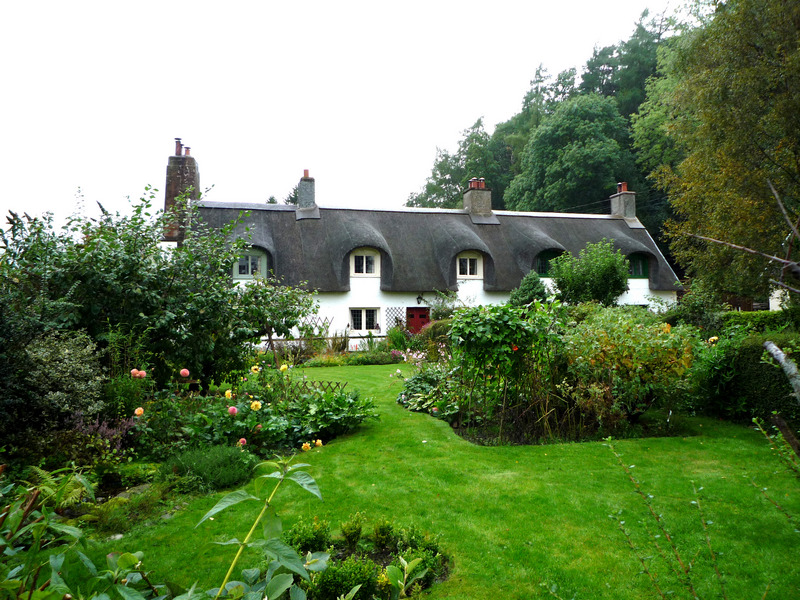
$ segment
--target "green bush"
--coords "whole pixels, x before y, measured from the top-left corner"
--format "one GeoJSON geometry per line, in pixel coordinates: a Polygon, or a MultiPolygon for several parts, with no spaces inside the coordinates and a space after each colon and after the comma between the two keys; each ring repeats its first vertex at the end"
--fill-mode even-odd
{"type": "Polygon", "coordinates": [[[386,552],[396,550],[398,538],[394,528],[394,524],[389,520],[385,518],[381,518],[374,524],[373,531],[373,542],[377,551],[382,552],[386,552]]]}
{"type": "MultiPolygon", "coordinates": [[[[708,386],[716,392],[709,395],[706,407],[710,413],[724,417],[748,421],[753,417],[768,418],[773,411],[779,412],[785,419],[800,423],[800,404],[792,395],[792,390],[787,378],[780,368],[762,361],[764,354],[763,342],[769,340],[786,351],[800,348],[800,335],[795,333],[781,333],[779,334],[760,334],[749,336],[723,348],[720,360],[729,365],[729,369],[711,373],[712,378],[708,386]]],[[[798,354],[790,354],[796,361],[798,354]]]]}
{"type": "Polygon", "coordinates": [[[564,336],[567,370],[565,382],[571,395],[577,402],[583,415],[592,417],[604,431],[609,432],[628,421],[634,420],[657,401],[665,402],[686,395],[689,391],[688,372],[693,362],[698,342],[694,328],[658,323],[654,315],[636,307],[617,307],[594,312],[566,332],[564,336]]]}
{"type": "Polygon", "coordinates": [[[349,520],[341,524],[341,532],[346,548],[351,552],[355,551],[361,538],[362,531],[364,520],[364,514],[357,512],[350,516],[349,520]]]}
{"type": "Polygon", "coordinates": [[[389,349],[394,349],[403,351],[407,349],[410,333],[398,326],[389,329],[386,334],[389,349]]]}
{"type": "Polygon", "coordinates": [[[662,315],[664,322],[674,325],[682,324],[695,326],[703,330],[706,337],[711,337],[719,334],[723,326],[723,320],[726,314],[730,310],[730,306],[723,303],[719,294],[712,288],[701,280],[695,279],[685,284],[687,290],[677,303],[672,304],[662,315]]]}
{"type": "Polygon", "coordinates": [[[27,361],[25,369],[31,397],[27,415],[23,423],[40,428],[57,428],[66,424],[67,419],[75,413],[80,413],[87,417],[95,415],[102,410],[102,371],[95,343],[86,333],[79,331],[69,332],[51,332],[31,341],[26,351],[27,361]]]}
{"type": "Polygon", "coordinates": [[[377,577],[381,569],[370,559],[351,556],[340,563],[332,563],[316,577],[312,585],[312,593],[308,595],[315,600],[334,600],[346,594],[357,585],[362,585],[354,599],[360,599],[371,600],[378,591],[377,577]]]}
{"type": "Polygon", "coordinates": [[[303,363],[303,368],[322,367],[332,367],[345,365],[346,363],[347,356],[343,354],[322,354],[314,357],[303,363]]]}
{"type": "Polygon", "coordinates": [[[558,290],[558,297],[561,301],[571,304],[592,301],[596,301],[607,306],[614,305],[618,297],[628,289],[628,261],[619,250],[614,251],[612,242],[605,239],[595,244],[588,243],[577,257],[568,252],[551,260],[550,274],[558,290]]]}
{"type": "Polygon", "coordinates": [[[248,481],[257,460],[253,455],[241,448],[230,446],[212,446],[190,450],[177,454],[163,463],[158,472],[158,478],[163,481],[167,481],[177,477],[186,478],[194,483],[187,486],[198,491],[213,491],[232,487],[248,481]]]}
{"type": "Polygon", "coordinates": [[[762,333],[768,331],[798,331],[798,323],[800,323],[800,310],[796,306],[778,311],[728,311],[720,315],[721,328],[723,331],[733,328],[739,328],[754,333],[762,333]]]}
{"type": "Polygon", "coordinates": [[[514,306],[520,307],[529,305],[536,300],[543,302],[547,300],[548,292],[539,275],[535,270],[531,270],[522,280],[519,287],[511,291],[508,303],[514,306]]]}
{"type": "Polygon", "coordinates": [[[308,521],[301,518],[284,534],[285,541],[302,555],[310,552],[325,551],[330,547],[332,542],[331,531],[329,522],[314,517],[313,521],[308,521]]]}
{"type": "Polygon", "coordinates": [[[93,525],[97,532],[104,535],[126,533],[136,524],[142,524],[156,517],[163,509],[163,501],[169,488],[164,485],[155,484],[148,487],[139,493],[130,494],[126,497],[120,496],[113,498],[102,504],[97,505],[92,512],[81,519],[93,525]]]}
{"type": "MultiPolygon", "coordinates": [[[[417,558],[422,558],[421,563],[418,569],[428,569],[427,573],[420,581],[422,588],[428,588],[438,579],[445,578],[447,565],[447,558],[441,551],[439,545],[439,538],[423,532],[412,526],[407,528],[401,528],[397,533],[397,540],[396,545],[399,552],[398,556],[402,556],[407,563],[417,558]]],[[[401,565],[397,557],[392,563],[399,567],[401,565]]]]}

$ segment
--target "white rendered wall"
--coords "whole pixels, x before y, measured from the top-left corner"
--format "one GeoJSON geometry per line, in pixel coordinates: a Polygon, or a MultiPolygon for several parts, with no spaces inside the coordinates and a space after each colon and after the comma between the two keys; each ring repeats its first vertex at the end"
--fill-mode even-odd
{"type": "MultiPolygon", "coordinates": [[[[375,337],[381,338],[394,323],[387,323],[387,307],[399,307],[403,308],[420,306],[417,302],[418,293],[401,293],[380,291],[380,277],[351,277],[350,282],[351,292],[320,293],[316,296],[320,304],[318,316],[332,320],[329,330],[330,335],[349,331],[351,308],[378,309],[379,331],[372,331],[375,337]]],[[[457,296],[460,304],[470,306],[506,303],[509,297],[509,292],[488,292],[483,289],[483,279],[459,279],[457,296]]],[[[654,297],[670,302],[676,301],[676,293],[671,291],[654,291],[649,289],[648,279],[628,279],[629,290],[618,299],[618,304],[654,305],[650,299],[654,297]]],[[[350,331],[351,340],[350,348],[356,350],[363,341],[359,336],[367,335],[367,331],[350,331]]],[[[551,278],[542,278],[543,283],[552,291],[555,287],[551,278]]],[[[423,299],[429,299],[435,296],[435,292],[422,292],[423,299]]]]}

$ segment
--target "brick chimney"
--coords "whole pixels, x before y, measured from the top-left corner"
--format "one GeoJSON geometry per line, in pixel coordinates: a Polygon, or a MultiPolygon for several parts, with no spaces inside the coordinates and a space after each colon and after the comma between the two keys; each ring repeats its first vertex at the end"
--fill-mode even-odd
{"type": "Polygon", "coordinates": [[[611,215],[628,219],[632,219],[636,218],[636,193],[627,189],[627,182],[621,182],[617,184],[617,193],[610,196],[611,210],[611,215]]]}
{"type": "Polygon", "coordinates": [[[463,196],[463,209],[469,213],[474,224],[493,224],[498,223],[497,218],[492,212],[491,197],[491,190],[486,187],[486,183],[484,178],[473,178],[468,181],[468,186],[463,196]]]}
{"type": "Polygon", "coordinates": [[[166,214],[172,213],[175,217],[170,225],[165,229],[164,241],[181,243],[185,237],[186,217],[185,207],[177,206],[177,200],[183,194],[188,193],[188,199],[197,200],[200,196],[200,186],[198,165],[194,157],[190,156],[190,148],[182,145],[181,138],[175,138],[176,147],[174,156],[169,157],[167,169],[165,192],[165,204],[164,209],[166,214]]]}
{"type": "Polygon", "coordinates": [[[296,213],[296,220],[307,219],[320,219],[319,209],[315,200],[315,179],[309,176],[309,171],[306,169],[303,176],[298,183],[298,201],[296,213]]]}

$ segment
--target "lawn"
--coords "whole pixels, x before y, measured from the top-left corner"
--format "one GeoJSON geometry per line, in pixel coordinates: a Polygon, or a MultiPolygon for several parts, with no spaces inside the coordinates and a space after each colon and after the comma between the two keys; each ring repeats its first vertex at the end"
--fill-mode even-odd
{"type": "MultiPolygon", "coordinates": [[[[602,442],[524,447],[477,447],[456,436],[446,423],[401,409],[394,401],[402,386],[393,366],[312,368],[306,372],[310,379],[345,381],[376,401],[381,418],[302,456],[322,490],[323,503],[295,487],[282,488],[275,503],[286,527],[299,517],[328,519],[335,531],[355,510],[365,513],[368,526],[380,517],[393,518],[398,527],[413,525],[441,536],[442,544],[453,560],[450,578],[433,588],[429,598],[498,599],[552,598],[550,588],[563,598],[620,600],[658,597],[628,541],[652,556],[647,528],[655,532],[655,523],[607,444],[602,442]],[[611,515],[619,515],[630,535],[626,538],[611,515]]],[[[700,598],[721,597],[695,503],[699,498],[728,598],[761,598],[771,581],[768,599],[800,598],[800,534],[785,513],[800,516],[800,482],[783,470],[761,435],[747,428],[709,419],[687,419],[687,436],[615,441],[615,447],[665,521],[685,561],[692,563],[692,579],[700,598]],[[786,511],[779,511],[761,492],[761,488],[786,511]],[[693,482],[700,490],[698,499],[693,492],[693,482]]],[[[200,518],[222,494],[192,499],[186,508],[153,525],[136,528],[121,540],[104,543],[96,552],[144,550],[146,567],[183,585],[218,586],[235,551],[209,542],[244,536],[259,506],[242,504],[195,528],[200,518]]],[[[664,568],[660,557],[644,561],[650,571],[656,571],[662,590],[676,598],[691,597],[664,568]]],[[[241,565],[252,566],[260,559],[253,549],[241,565]]],[[[662,535],[660,547],[672,552],[662,535]]]]}

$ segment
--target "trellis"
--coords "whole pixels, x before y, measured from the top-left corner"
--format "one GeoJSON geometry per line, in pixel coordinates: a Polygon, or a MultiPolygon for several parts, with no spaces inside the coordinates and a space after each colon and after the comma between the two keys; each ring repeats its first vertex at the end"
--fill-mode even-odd
{"type": "Polygon", "coordinates": [[[406,328],[406,307],[387,307],[385,317],[386,328],[390,329],[394,327],[406,328]]]}

